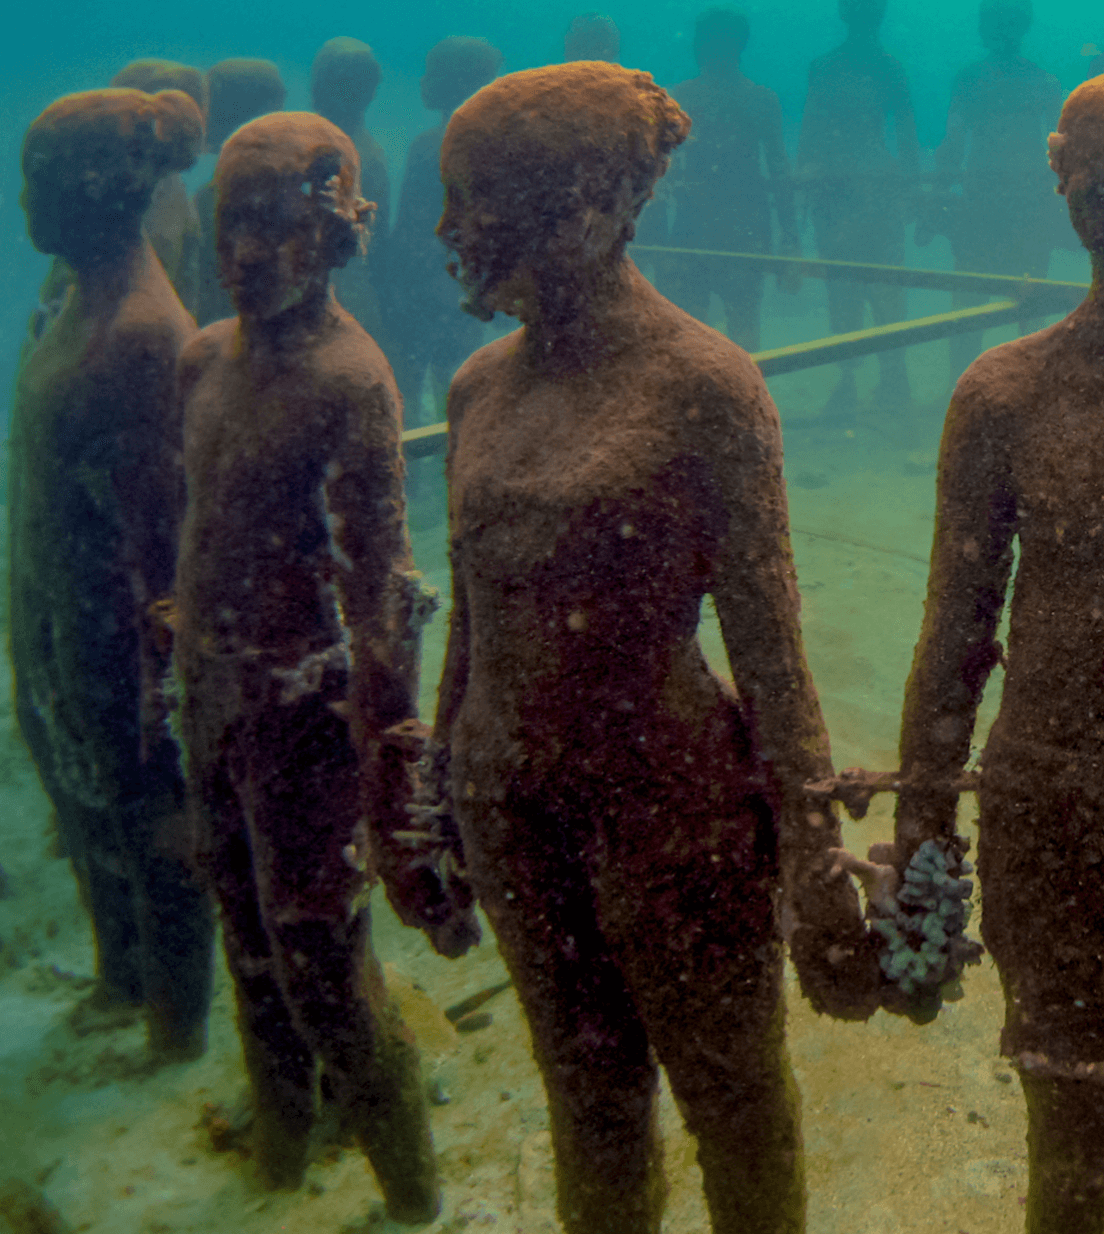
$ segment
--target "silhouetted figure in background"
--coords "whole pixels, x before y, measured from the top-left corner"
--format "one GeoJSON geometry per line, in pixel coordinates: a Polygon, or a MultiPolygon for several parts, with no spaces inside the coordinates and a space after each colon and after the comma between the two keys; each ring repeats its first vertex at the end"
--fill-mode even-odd
{"type": "Polygon", "coordinates": [[[1092,260],[1092,289],[1080,307],[1056,325],[988,351],[960,378],[950,402],[941,448],[936,524],[924,620],[905,694],[901,739],[901,790],[897,835],[952,835],[957,801],[951,785],[969,757],[978,707],[988,675],[1005,657],[996,635],[1012,577],[1008,654],[1000,707],[982,756],[978,866],[983,898],[982,936],[999,969],[1006,1009],[999,1049],[1019,1070],[1028,1112],[1026,1234],[1099,1234],[1104,1227],[1104,863],[1104,547],[1104,367],[1104,77],[1078,86],[1066,103],[1051,143],[1051,160],[1073,224],[1092,260]]]}
{"type": "Polygon", "coordinates": [[[376,206],[370,229],[370,245],[367,256],[357,255],[343,268],[332,273],[339,301],[377,341],[382,342],[383,328],[375,270],[383,268],[390,227],[390,184],[384,151],[365,126],[364,113],[375,97],[382,71],[369,45],[355,38],[340,37],[327,41],[315,56],[310,80],[314,110],[342,129],[353,142],[360,158],[362,195],[376,206]]]}
{"type": "MultiPolygon", "coordinates": [[[[797,161],[797,179],[810,206],[818,254],[825,259],[903,266],[904,262],[906,214],[919,172],[919,152],[912,106],[904,70],[879,44],[878,32],[885,14],[886,0],[839,0],[839,15],[849,32],[841,46],[811,62],[797,161]],[[897,155],[887,146],[887,126],[892,119],[897,155]]],[[[829,279],[827,285],[830,324],[833,334],[863,329],[865,304],[869,303],[876,326],[906,319],[906,292],[900,287],[829,279]]],[[[880,406],[897,407],[911,401],[903,350],[897,349],[879,355],[880,381],[875,397],[880,406]]],[[[841,379],[824,410],[828,416],[848,418],[854,413],[857,397],[854,371],[858,361],[844,361],[841,379]]]]}
{"type": "MultiPolygon", "coordinates": [[[[748,18],[732,9],[714,9],[700,15],[695,26],[694,52],[701,74],[670,91],[693,122],[690,137],[676,158],[672,190],[676,211],[668,243],[678,247],[768,254],[772,248],[771,206],[773,201],[783,255],[800,253],[790,169],[783,141],[781,107],[776,93],[749,80],[740,70],[740,59],[749,38],[748,18]]],[[[707,320],[710,292],[715,291],[724,303],[729,337],[751,352],[759,349],[763,274],[723,259],[672,259],[672,277],[659,279],[660,290],[701,321],[707,320]]]]}
{"type": "Polygon", "coordinates": [[[577,16],[572,20],[565,35],[564,48],[564,58],[566,62],[583,60],[618,63],[620,58],[620,32],[614,21],[607,15],[597,12],[589,12],[577,16]]]}
{"type": "Polygon", "coordinates": [[[482,341],[481,325],[460,310],[456,286],[446,271],[446,259],[435,233],[443,199],[439,164],[440,146],[449,117],[461,103],[496,76],[502,53],[483,38],[449,37],[435,45],[428,54],[420,91],[425,108],[442,114],[439,124],[415,137],[408,154],[395,225],[387,250],[388,292],[384,311],[394,352],[390,356],[404,400],[407,423],[412,427],[423,423],[421,399],[423,382],[428,368],[436,405],[440,406],[453,372],[482,341]]]}
{"type": "MultiPolygon", "coordinates": [[[[277,67],[269,60],[238,58],[219,62],[207,71],[208,97],[207,150],[217,154],[226,140],[238,127],[257,116],[282,109],[286,92],[277,67]]],[[[199,327],[237,313],[228,294],[220,284],[218,263],[215,248],[215,183],[213,179],[197,192],[193,200],[200,220],[201,232],[195,317],[199,327]]]]}
{"type": "MultiPolygon", "coordinates": [[[[194,316],[197,305],[201,232],[198,214],[188,195],[182,176],[176,171],[162,178],[156,187],[153,199],[142,223],[169,278],[186,309],[194,316]]],[[[129,64],[112,79],[111,86],[138,89],[151,94],[170,89],[182,90],[197,103],[206,124],[208,108],[208,91],[206,77],[199,69],[165,60],[143,59],[129,64]]]]}
{"type": "Polygon", "coordinates": [[[192,166],[204,140],[201,113],[184,93],[112,89],[67,96],[52,104],[30,127],[23,148],[27,226],[34,247],[64,259],[75,278],[60,315],[23,359],[14,399],[10,447],[11,642],[17,719],[56,811],[59,833],[93,922],[98,987],[73,1016],[77,1031],[113,1026],[146,1011],[151,1052],[165,1061],[196,1057],[204,1050],[211,979],[213,924],[208,898],[192,868],[178,752],[168,730],[161,686],[168,667],[168,642],[151,609],[171,592],[178,529],[180,428],[173,401],[177,356],[196,332],[141,226],[160,179],[192,166]]]}
{"type": "Polygon", "coordinates": [[[175,661],[183,697],[181,723],[201,856],[220,900],[227,959],[237,992],[239,1030],[255,1103],[253,1155],[265,1185],[294,1187],[301,1181],[315,1109],[316,1059],[323,1060],[329,1095],[372,1163],[393,1220],[430,1221],[439,1209],[437,1177],[415,1046],[388,994],[371,945],[366,893],[377,872],[376,831],[386,823],[408,825],[406,771],[383,750],[383,730],[416,715],[419,590],[404,524],[399,402],[388,364],[379,349],[332,295],[329,272],[354,255],[367,204],[358,194],[356,151],[340,129],[313,113],[261,116],[227,141],[216,168],[218,249],[222,273],[241,315],[207,327],[182,356],[180,374],[188,500],[176,579],[177,627],[175,661]]]}
{"type": "MultiPolygon", "coordinates": [[[[958,270],[1045,278],[1059,225],[1066,227],[1064,213],[1054,199],[1050,175],[1039,154],[1062,106],[1062,89],[1057,79],[1020,54],[1020,45],[1032,22],[1031,0],[987,0],[979,8],[979,36],[989,55],[956,75],[945,139],[936,152],[936,171],[946,184],[961,184],[961,198],[950,198],[945,228],[958,270]]],[[[981,349],[982,333],[958,334],[949,340],[951,377],[953,383],[981,349]]],[[[956,308],[981,303],[985,298],[956,291],[953,302],[956,308]]],[[[1019,324],[1025,334],[1031,327],[1026,319],[1019,324]]]]}

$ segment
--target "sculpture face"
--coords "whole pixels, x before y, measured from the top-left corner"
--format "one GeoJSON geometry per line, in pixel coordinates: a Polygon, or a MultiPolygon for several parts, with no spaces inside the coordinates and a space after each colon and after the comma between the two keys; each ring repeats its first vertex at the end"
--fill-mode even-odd
{"type": "Polygon", "coordinates": [[[314,287],[328,278],[328,255],[318,211],[294,184],[281,184],[277,190],[258,191],[249,181],[221,185],[217,247],[222,280],[239,312],[258,320],[269,320],[301,302],[314,287]]]}
{"type": "Polygon", "coordinates": [[[542,246],[539,231],[526,228],[524,203],[516,203],[510,211],[494,196],[469,187],[463,174],[446,163],[441,169],[446,185],[446,205],[436,233],[456,257],[447,264],[449,272],[466,292],[460,304],[465,311],[483,321],[489,321],[497,310],[516,316],[520,301],[534,289],[533,266],[540,263],[542,246]]]}

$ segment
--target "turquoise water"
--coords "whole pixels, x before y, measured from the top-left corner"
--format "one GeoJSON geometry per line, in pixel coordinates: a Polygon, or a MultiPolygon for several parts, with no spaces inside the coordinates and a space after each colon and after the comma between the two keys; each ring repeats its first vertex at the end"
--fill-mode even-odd
{"type": "MultiPolygon", "coordinates": [[[[140,1028],[76,1036],[65,1018],[93,973],[91,936],[66,862],[54,856],[49,807],[13,725],[5,663],[0,733],[0,1234],[25,1234],[3,1189],[7,1179],[21,1179],[67,1229],[107,1234],[309,1231],[353,1234],[398,1228],[379,1215],[379,1192],[359,1152],[322,1148],[300,1193],[269,1196],[257,1189],[243,1154],[215,1152],[204,1119],[208,1104],[231,1111],[245,1088],[227,978],[220,967],[208,1055],[198,1063],[148,1071],[140,1028]]],[[[1019,1228],[1026,1185],[1025,1122],[1019,1084],[997,1052],[1002,1006],[996,972],[988,959],[966,974],[966,996],[924,1029],[879,1013],[863,1027],[817,1019],[788,985],[792,1050],[803,1097],[811,1234],[990,1234],[1019,1228]]],[[[878,373],[873,358],[858,364],[856,413],[845,425],[826,421],[820,411],[840,373],[830,365],[771,380],[784,429],[791,514],[809,656],[833,739],[836,766],[893,767],[902,690],[922,612],[940,427],[951,382],[945,342],[931,342],[906,352],[914,403],[906,416],[890,413],[873,399],[878,373]]],[[[361,6],[196,3],[181,11],[129,5],[97,10],[68,1],[50,10],[27,7],[8,19],[0,85],[0,275],[0,383],[10,388],[27,319],[48,266],[26,238],[19,206],[18,150],[27,124],[58,94],[102,86],[131,58],[160,55],[204,67],[231,55],[274,59],[288,87],[288,109],[307,108],[310,59],[323,40],[345,33],[371,42],[385,74],[367,123],[386,153],[396,194],[411,139],[437,119],[418,102],[418,82],[427,46],[449,34],[482,35],[502,47],[504,72],[558,60],[562,33],[576,8],[557,3],[526,11],[504,1],[455,5],[419,2],[374,17],[361,6]]],[[[488,1004],[493,1020],[478,1032],[456,1035],[440,1010],[498,982],[505,972],[491,937],[462,961],[446,962],[396,921],[377,894],[375,944],[422,1047],[428,1083],[449,1100],[432,1111],[445,1188],[445,1210],[431,1230],[555,1231],[545,1104],[518,1005],[509,990],[488,1004]]],[[[893,0],[883,30],[883,45],[907,67],[926,167],[941,138],[954,73],[981,54],[971,5],[893,0]]],[[[842,31],[831,4],[746,5],[753,30],[743,69],[778,92],[791,160],[795,153],[808,62],[837,43],[842,31]]],[[[691,75],[692,6],[657,3],[609,6],[622,31],[622,60],[671,85],[691,75]]],[[[1104,42],[1104,24],[1095,5],[1042,5],[1022,50],[1071,89],[1085,76],[1087,43],[1104,42]]],[[[449,579],[438,506],[412,509],[417,562],[446,600],[425,638],[421,711],[431,717],[442,654],[449,579]]],[[[796,295],[784,295],[768,280],[762,315],[764,349],[818,338],[829,333],[824,283],[807,278],[796,295]]],[[[676,1234],[707,1229],[692,1147],[668,1096],[661,1111],[672,1190],[665,1229],[676,1234]]],[[[1088,262],[1071,233],[1049,262],[1053,279],[1087,282],[1088,262]]],[[[856,852],[890,832],[888,806],[880,801],[862,826],[848,824],[847,843],[856,852]]],[[[953,267],[945,238],[918,249],[911,234],[904,264],[932,270],[953,267]]],[[[950,310],[949,293],[912,290],[906,300],[910,319],[950,310]]],[[[723,647],[706,611],[702,640],[723,670],[723,647]]],[[[194,187],[209,178],[214,159],[206,155],[187,178],[194,187]]],[[[723,304],[713,297],[709,323],[725,328],[723,304]]],[[[992,681],[977,741],[1000,691],[992,681]]],[[[986,333],[987,347],[1014,336],[1007,327],[986,333]]],[[[960,821],[969,833],[974,801],[965,800],[960,821]]]]}

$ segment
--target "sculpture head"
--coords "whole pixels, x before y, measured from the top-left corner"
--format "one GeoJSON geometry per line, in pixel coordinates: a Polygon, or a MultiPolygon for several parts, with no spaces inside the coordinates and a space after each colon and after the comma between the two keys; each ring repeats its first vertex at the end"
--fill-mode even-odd
{"type": "Polygon", "coordinates": [[[428,109],[450,114],[462,103],[496,76],[502,59],[502,53],[485,39],[455,36],[444,39],[432,47],[426,57],[425,72],[421,81],[421,95],[424,106],[428,109]]]}
{"type": "Polygon", "coordinates": [[[344,265],[356,253],[364,232],[364,219],[372,208],[359,194],[359,159],[354,145],[340,128],[313,112],[267,114],[244,125],[226,141],[215,170],[217,249],[221,278],[240,314],[266,321],[326,290],[330,270],[344,265]]]}
{"type": "Polygon", "coordinates": [[[320,48],[314,59],[311,76],[311,93],[315,110],[336,123],[359,119],[375,97],[381,75],[380,66],[368,44],[352,37],[338,37],[329,40],[320,48]]]}
{"type": "Polygon", "coordinates": [[[618,63],[620,54],[620,32],[613,20],[603,13],[590,12],[575,17],[570,24],[565,36],[564,56],[565,62],[578,61],[600,61],[618,63]]]}
{"type": "Polygon", "coordinates": [[[1090,254],[1104,256],[1104,75],[1080,84],[1067,99],[1059,119],[1057,132],[1051,134],[1048,141],[1050,166],[1058,175],[1057,192],[1066,197],[1072,224],[1090,254]]]}
{"type": "Polygon", "coordinates": [[[695,24],[694,53],[697,64],[705,72],[732,72],[738,69],[740,60],[748,42],[750,29],[747,17],[734,9],[718,8],[701,13],[695,24]]]}
{"type": "Polygon", "coordinates": [[[887,0],[839,0],[838,10],[840,18],[847,27],[851,36],[870,37],[876,35],[881,26],[885,16],[887,0]]]}
{"type": "Polygon", "coordinates": [[[207,71],[209,101],[208,124],[208,149],[217,152],[225,141],[238,127],[259,116],[279,110],[283,107],[286,91],[277,67],[271,61],[260,59],[237,58],[221,61],[207,71]]]}
{"type": "Polygon", "coordinates": [[[591,282],[618,264],[635,229],[635,219],[668,166],[670,154],[689,133],[690,120],[648,74],[597,62],[577,62],[514,73],[489,84],[455,112],[446,131],[440,159],[447,200],[437,234],[457,256],[449,269],[466,289],[465,309],[486,321],[497,310],[521,316],[536,296],[547,315],[556,288],[591,282]]]}
{"type": "Polygon", "coordinates": [[[1033,21],[1033,11],[1030,0],[983,0],[979,10],[979,35],[983,46],[992,54],[1015,55],[1019,53],[1020,46],[1033,21]]]}
{"type": "Polygon", "coordinates": [[[114,88],[68,95],[52,103],[30,126],[22,149],[24,187],[21,199],[32,243],[42,252],[61,256],[78,271],[92,263],[116,259],[139,240],[141,223],[158,180],[170,172],[184,170],[193,165],[203,142],[203,117],[193,99],[176,89],[151,95],[139,90],[114,88]]]}
{"type": "Polygon", "coordinates": [[[197,105],[206,121],[209,103],[207,78],[201,70],[178,62],[153,58],[134,60],[117,73],[110,83],[112,87],[137,89],[149,94],[154,94],[167,90],[179,90],[189,95],[197,105]]]}

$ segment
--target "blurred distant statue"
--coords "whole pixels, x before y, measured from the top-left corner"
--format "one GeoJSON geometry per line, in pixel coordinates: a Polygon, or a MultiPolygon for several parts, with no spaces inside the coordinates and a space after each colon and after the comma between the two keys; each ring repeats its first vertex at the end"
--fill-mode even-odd
{"type": "MultiPolygon", "coordinates": [[[[1062,106],[1062,89],[1057,79],[1020,54],[1020,45],[1032,22],[1031,0],[984,0],[979,9],[979,36],[989,55],[957,74],[948,116],[946,136],[936,153],[936,169],[944,187],[961,186],[961,196],[937,196],[931,204],[941,211],[930,227],[948,234],[957,270],[1045,278],[1059,226],[1066,228],[1065,213],[1056,202],[1041,152],[1062,106]]],[[[981,350],[981,331],[953,336],[949,341],[952,382],[981,350]]],[[[981,303],[985,297],[955,292],[955,308],[981,303]]],[[[1022,333],[1030,328],[1026,320],[1020,323],[1022,333]]]]}
{"type": "MultiPolygon", "coordinates": [[[[790,168],[784,145],[780,102],[774,92],[749,80],[740,70],[740,59],[750,36],[747,17],[731,9],[712,9],[698,16],[693,49],[701,73],[670,91],[693,122],[690,137],[676,159],[672,187],[675,215],[667,244],[677,247],[759,253],[772,252],[772,203],[777,221],[781,253],[792,256],[800,253],[790,168]]],[[[760,308],[764,281],[762,273],[723,259],[672,258],[657,271],[660,290],[701,321],[707,320],[710,292],[717,292],[724,306],[729,336],[748,351],[758,351],[760,340],[760,308]]],[[[647,215],[654,221],[654,206],[647,215]]]]}
{"type": "Polygon", "coordinates": [[[483,38],[449,37],[436,44],[428,53],[420,91],[425,108],[440,113],[440,122],[414,139],[408,154],[395,225],[387,248],[388,292],[384,309],[393,353],[389,355],[402,393],[408,426],[422,424],[421,396],[424,379],[428,369],[436,403],[441,406],[452,373],[482,341],[481,325],[460,310],[455,283],[449,278],[435,229],[440,215],[443,194],[439,168],[440,146],[449,117],[460,104],[495,77],[502,59],[501,52],[483,38]]]}
{"type": "MultiPolygon", "coordinates": [[[[810,208],[818,253],[823,259],[903,266],[908,205],[920,171],[919,149],[908,85],[902,65],[882,48],[877,36],[885,14],[886,0],[839,0],[839,14],[849,31],[842,45],[811,62],[797,161],[797,177],[810,208]],[[887,126],[893,122],[895,154],[887,143],[887,126]]],[[[830,279],[826,282],[831,332],[844,333],[863,329],[865,306],[869,303],[875,326],[903,320],[907,312],[904,288],[889,285],[830,279]]],[[[903,349],[895,349],[879,355],[880,381],[875,397],[879,407],[894,408],[911,402],[903,349]]],[[[855,361],[843,361],[841,378],[823,411],[830,417],[849,418],[856,404],[855,361]]]]}
{"type": "Polygon", "coordinates": [[[1056,325],[988,351],[973,363],[954,389],[942,441],[935,532],[925,615],[906,691],[902,724],[897,863],[921,840],[953,836],[956,800],[953,783],[969,757],[980,698],[992,669],[1005,662],[1001,705],[981,758],[978,870],[983,894],[982,936],[999,969],[1007,1009],[999,1047],[1019,1070],[1028,1111],[1027,1234],[1099,1234],[1104,1227],[1104,598],[1104,422],[1104,80],[1103,76],[1078,87],[1067,101],[1050,142],[1052,163],[1073,224],[1092,260],[1093,287],[1081,306],[1056,325]],[[995,640],[1012,579],[1007,651],[995,640]]]}
{"type": "MultiPolygon", "coordinates": [[[[177,293],[185,307],[194,317],[197,305],[201,232],[198,215],[180,173],[174,172],[162,178],[155,189],[153,199],[143,221],[143,226],[177,293]]],[[[170,89],[182,90],[197,103],[206,124],[208,108],[208,90],[205,75],[197,68],[158,59],[144,59],[130,63],[112,79],[112,86],[135,88],[151,94],[170,89]]]]}
{"type": "Polygon", "coordinates": [[[582,60],[618,63],[620,56],[620,31],[611,17],[598,12],[588,12],[577,16],[572,20],[565,35],[564,56],[566,62],[582,60]]]}
{"type": "Polygon", "coordinates": [[[339,301],[382,346],[383,338],[376,269],[382,269],[390,226],[390,184],[384,151],[365,126],[364,113],[374,99],[381,76],[380,66],[368,44],[351,37],[338,37],[327,41],[317,53],[312,66],[311,91],[315,110],[343,130],[355,145],[361,162],[361,192],[375,207],[368,255],[357,255],[342,269],[335,270],[332,277],[339,301]]]}
{"type": "MultiPolygon", "coordinates": [[[[220,61],[207,71],[208,99],[207,150],[217,154],[226,140],[237,128],[254,117],[282,109],[285,97],[285,88],[276,65],[267,60],[238,58],[220,61]]],[[[197,191],[193,201],[199,217],[201,232],[195,317],[199,326],[237,314],[232,300],[220,283],[215,234],[216,191],[213,179],[197,191]]]]}
{"type": "Polygon", "coordinates": [[[160,180],[193,165],[203,141],[202,113],[185,93],[110,89],[66,96],[52,104],[30,127],[23,147],[24,208],[33,245],[64,260],[73,278],[60,315],[23,359],[12,411],[9,475],[11,638],[17,720],[56,811],[59,835],[90,915],[96,948],[96,987],[71,1020],[78,1031],[115,1026],[145,1012],[152,1054],[177,1062],[203,1053],[211,985],[213,925],[208,899],[191,864],[184,814],[184,783],[163,700],[169,641],[155,614],[171,591],[178,531],[180,428],[173,404],[177,358],[196,331],[141,226],[160,180]]]}

